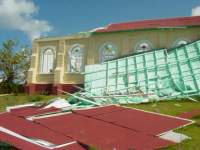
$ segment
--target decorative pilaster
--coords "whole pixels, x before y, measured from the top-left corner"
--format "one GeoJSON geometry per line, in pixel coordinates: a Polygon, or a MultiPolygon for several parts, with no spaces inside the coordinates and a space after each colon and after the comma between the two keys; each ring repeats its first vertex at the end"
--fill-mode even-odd
{"type": "Polygon", "coordinates": [[[60,84],[64,83],[63,82],[64,71],[65,51],[65,42],[64,40],[60,40],[59,43],[59,45],[57,51],[56,63],[56,67],[54,73],[54,81],[53,90],[54,92],[52,93],[57,94],[61,93],[58,91],[59,89],[62,90],[62,86],[60,84]]]}
{"type": "Polygon", "coordinates": [[[36,76],[39,71],[39,63],[38,65],[39,57],[38,59],[39,55],[39,47],[38,43],[34,42],[32,48],[31,62],[30,67],[28,71],[27,82],[30,83],[34,83],[38,82],[36,80],[36,76]]]}

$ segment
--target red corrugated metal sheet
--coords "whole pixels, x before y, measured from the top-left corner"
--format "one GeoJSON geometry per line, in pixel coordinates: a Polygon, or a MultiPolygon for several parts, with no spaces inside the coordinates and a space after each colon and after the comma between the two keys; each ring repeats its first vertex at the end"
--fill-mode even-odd
{"type": "Polygon", "coordinates": [[[11,113],[12,113],[18,116],[25,117],[36,115],[43,115],[41,114],[56,112],[61,111],[61,109],[53,107],[49,108],[45,108],[45,110],[43,107],[30,106],[26,107],[13,109],[11,109],[11,113]]]}
{"type": "Polygon", "coordinates": [[[2,132],[0,132],[0,141],[8,143],[8,144],[12,145],[17,148],[23,150],[48,150],[44,148],[43,148],[40,146],[38,146],[34,144],[24,141],[13,136],[6,134],[2,132]]]}
{"type": "Polygon", "coordinates": [[[165,116],[153,113],[145,112],[140,110],[124,108],[120,111],[116,111],[120,109],[116,106],[111,106],[111,108],[113,111],[113,112],[97,115],[91,113],[95,110],[88,110],[85,112],[84,110],[80,111],[78,111],[76,112],[82,115],[85,115],[85,113],[90,114],[90,118],[91,117],[102,120],[106,122],[114,123],[114,124],[132,129],[136,131],[154,135],[157,135],[170,130],[173,129],[177,128],[184,125],[191,123],[192,122],[184,119],[181,119],[169,116],[165,116]]]}
{"type": "MultiPolygon", "coordinates": [[[[113,106],[108,106],[90,109],[73,111],[72,113],[38,119],[33,122],[25,119],[25,118],[17,116],[12,113],[5,113],[0,115],[0,126],[10,130],[25,137],[41,139],[58,145],[75,141],[79,141],[85,145],[89,145],[104,150],[113,150],[114,147],[118,150],[127,150],[131,148],[142,150],[151,150],[160,148],[168,146],[175,143],[158,138],[156,135],[171,129],[190,123],[190,121],[172,117],[155,114],[138,110],[134,110],[118,106],[111,105],[113,106]]],[[[46,150],[39,146],[32,144],[9,135],[2,132],[0,132],[0,140],[14,144],[18,148],[26,150],[28,149],[31,150],[46,150]]],[[[64,150],[65,148],[71,150],[83,150],[84,148],[80,144],[74,145],[74,144],[67,147],[63,147],[57,150],[64,150]]]]}
{"type": "Polygon", "coordinates": [[[0,126],[1,126],[12,131],[17,133],[26,137],[33,138],[41,139],[58,145],[74,141],[75,140],[71,138],[55,132],[54,131],[40,125],[30,121],[24,119],[7,113],[0,115],[0,126]]]}
{"type": "Polygon", "coordinates": [[[136,132],[132,130],[115,125],[102,121],[75,114],[67,114],[69,115],[65,115],[57,116],[43,119],[35,120],[39,123],[66,135],[68,135],[74,138],[74,139],[78,139],[80,142],[88,144],[101,149],[104,150],[111,150],[114,148],[116,148],[120,150],[127,150],[130,148],[151,150],[154,149],[168,146],[174,143],[164,140],[160,139],[154,136],[148,135],[141,133],[136,132]]]}
{"type": "MultiPolygon", "coordinates": [[[[21,150],[50,150],[47,148],[45,148],[29,142],[24,141],[13,136],[6,134],[2,132],[0,132],[0,141],[5,142],[21,150]]],[[[75,143],[73,144],[59,148],[55,148],[54,150],[87,150],[84,147],[77,143],[75,143]]]]}
{"type": "Polygon", "coordinates": [[[149,20],[137,21],[121,23],[117,23],[111,24],[106,27],[103,29],[99,29],[94,32],[98,32],[96,33],[104,32],[112,32],[117,31],[134,30],[142,29],[155,28],[161,28],[174,27],[191,26],[199,26],[200,24],[200,16],[193,16],[191,17],[187,17],[169,18],[165,19],[149,20]]]}
{"type": "Polygon", "coordinates": [[[55,150],[86,150],[86,148],[85,148],[81,145],[77,143],[70,145],[60,148],[56,148],[55,150]]]}
{"type": "Polygon", "coordinates": [[[124,108],[122,107],[118,107],[114,105],[110,105],[110,106],[99,107],[91,109],[76,110],[72,112],[87,116],[94,116],[99,115],[106,114],[114,112],[116,112],[124,110],[124,108]]]}

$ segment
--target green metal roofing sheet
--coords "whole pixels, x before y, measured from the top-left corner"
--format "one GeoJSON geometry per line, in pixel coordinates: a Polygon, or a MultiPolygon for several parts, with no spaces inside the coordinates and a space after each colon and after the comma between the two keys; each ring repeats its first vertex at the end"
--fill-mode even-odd
{"type": "Polygon", "coordinates": [[[85,89],[90,92],[96,95],[125,94],[129,94],[135,92],[140,91],[145,94],[153,93],[160,97],[166,97],[170,98],[176,96],[186,96],[200,93],[200,41],[196,41],[187,45],[172,49],[169,51],[166,49],[157,50],[140,54],[135,55],[106,62],[101,64],[89,65],[85,67],[85,89]]]}

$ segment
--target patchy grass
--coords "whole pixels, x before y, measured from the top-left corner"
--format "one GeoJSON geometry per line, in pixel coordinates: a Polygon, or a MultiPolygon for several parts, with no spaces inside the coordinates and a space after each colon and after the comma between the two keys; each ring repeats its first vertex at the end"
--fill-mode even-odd
{"type": "MultiPolygon", "coordinates": [[[[4,96],[0,96],[0,112],[5,111],[5,110],[7,106],[11,106],[23,104],[34,102],[37,102],[48,101],[53,98],[58,97],[57,95],[32,95],[22,94],[18,94],[20,95],[15,96],[17,95],[10,95],[4,96]]],[[[67,96],[62,95],[59,97],[65,97],[67,96]]]]}

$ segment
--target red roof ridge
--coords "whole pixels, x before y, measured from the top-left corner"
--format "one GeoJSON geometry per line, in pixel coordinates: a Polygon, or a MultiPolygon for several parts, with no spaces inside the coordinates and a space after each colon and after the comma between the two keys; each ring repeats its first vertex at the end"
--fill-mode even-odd
{"type": "Polygon", "coordinates": [[[119,24],[130,23],[134,23],[146,21],[155,21],[170,20],[184,19],[199,18],[200,18],[200,16],[181,16],[183,17],[180,16],[178,17],[174,17],[160,18],[151,19],[147,19],[139,20],[141,19],[137,20],[129,21],[125,22],[111,23],[109,25],[119,24]]]}
{"type": "Polygon", "coordinates": [[[94,32],[106,32],[121,31],[126,30],[143,29],[152,28],[169,27],[185,26],[189,26],[200,25],[200,16],[188,16],[184,17],[180,17],[168,18],[150,19],[140,20],[117,23],[114,23],[110,24],[102,29],[97,30],[94,32]]]}

